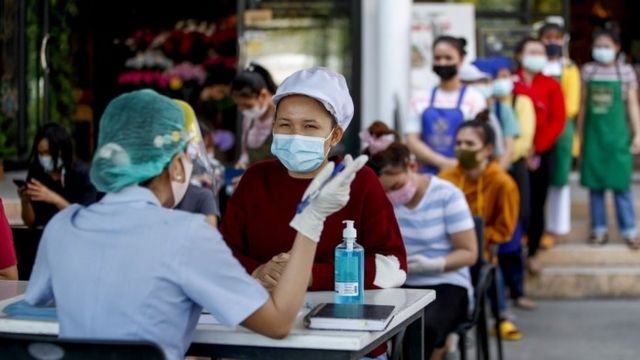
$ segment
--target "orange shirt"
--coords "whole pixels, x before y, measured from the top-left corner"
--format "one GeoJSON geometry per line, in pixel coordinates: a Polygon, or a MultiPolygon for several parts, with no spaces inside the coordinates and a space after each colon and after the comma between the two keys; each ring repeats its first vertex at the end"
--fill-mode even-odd
{"type": "Polygon", "coordinates": [[[465,176],[462,169],[458,167],[442,171],[438,176],[451,182],[462,190],[473,214],[482,217],[485,223],[485,246],[488,250],[491,245],[505,243],[511,239],[516,227],[519,214],[519,192],[516,184],[509,174],[504,171],[495,161],[491,161],[478,179],[473,180],[465,176]]]}

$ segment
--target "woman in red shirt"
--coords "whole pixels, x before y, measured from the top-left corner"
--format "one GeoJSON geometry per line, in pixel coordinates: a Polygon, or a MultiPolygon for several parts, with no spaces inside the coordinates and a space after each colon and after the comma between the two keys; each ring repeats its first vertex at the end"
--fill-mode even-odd
{"type": "Polygon", "coordinates": [[[558,81],[541,73],[547,62],[547,57],[544,44],[539,40],[531,38],[526,38],[516,48],[516,58],[521,66],[517,73],[517,80],[514,85],[514,94],[519,95],[527,95],[532,99],[536,114],[536,131],[534,137],[534,151],[529,157],[528,161],[530,177],[531,218],[528,232],[529,258],[529,270],[533,273],[539,272],[540,268],[535,258],[545,226],[544,221],[544,212],[547,193],[551,180],[551,171],[553,167],[553,151],[555,144],[563,131],[566,119],[564,96],[560,85],[558,81]]]}
{"type": "Polygon", "coordinates": [[[4,206],[0,198],[0,280],[18,280],[17,262],[14,247],[12,233],[4,211],[4,206]]]}
{"type": "MultiPolygon", "coordinates": [[[[273,144],[271,150],[278,159],[259,162],[248,169],[230,200],[222,221],[221,230],[225,240],[243,266],[269,290],[276,285],[285,266],[295,235],[295,229],[288,225],[295,212],[303,193],[311,181],[327,163],[330,150],[339,143],[353,115],[353,104],[343,76],[323,68],[311,68],[294,73],[282,83],[273,99],[276,109],[273,144]]],[[[365,249],[365,288],[402,286],[406,276],[406,253],[392,207],[374,172],[366,167],[359,171],[351,187],[351,197],[345,208],[327,218],[316,255],[309,285],[310,290],[334,290],[334,249],[342,240],[343,220],[354,220],[359,242],[365,249]]]]}

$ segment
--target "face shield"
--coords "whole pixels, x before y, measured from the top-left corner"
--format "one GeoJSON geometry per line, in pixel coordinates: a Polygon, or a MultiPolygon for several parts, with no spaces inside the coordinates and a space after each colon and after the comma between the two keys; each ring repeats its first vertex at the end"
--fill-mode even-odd
{"type": "Polygon", "coordinates": [[[201,133],[194,111],[188,103],[180,100],[173,100],[183,109],[185,116],[185,130],[188,139],[186,145],[185,152],[193,164],[193,169],[191,178],[191,182],[196,185],[209,188],[212,188],[214,181],[214,170],[208,158],[205,145],[201,133]]]}

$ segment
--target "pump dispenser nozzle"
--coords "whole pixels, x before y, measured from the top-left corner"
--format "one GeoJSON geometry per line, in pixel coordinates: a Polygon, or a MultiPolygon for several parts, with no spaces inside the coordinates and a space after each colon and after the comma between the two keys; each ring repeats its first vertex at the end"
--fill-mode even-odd
{"type": "Polygon", "coordinates": [[[353,247],[353,243],[356,241],[357,233],[356,228],[355,230],[354,225],[355,221],[351,220],[345,220],[341,223],[346,224],[346,225],[343,231],[343,239],[347,244],[347,251],[351,251],[353,247]]]}

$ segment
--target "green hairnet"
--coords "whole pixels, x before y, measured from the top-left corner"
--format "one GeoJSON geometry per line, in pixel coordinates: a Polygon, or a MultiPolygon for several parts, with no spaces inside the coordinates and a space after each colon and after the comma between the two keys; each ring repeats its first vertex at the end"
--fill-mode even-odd
{"type": "Polygon", "coordinates": [[[116,192],[127,186],[145,181],[159,175],[178,152],[184,150],[188,139],[185,129],[184,111],[175,101],[152,90],[146,89],[123,94],[110,102],[101,118],[97,151],[93,159],[90,174],[91,180],[99,191],[108,192],[116,192]]]}

